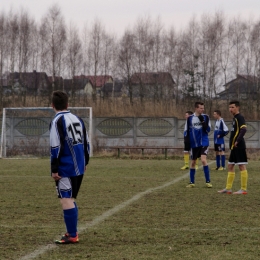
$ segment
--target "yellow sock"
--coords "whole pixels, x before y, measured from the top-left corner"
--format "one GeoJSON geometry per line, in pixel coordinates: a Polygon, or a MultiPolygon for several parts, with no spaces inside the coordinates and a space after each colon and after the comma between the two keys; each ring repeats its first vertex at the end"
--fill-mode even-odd
{"type": "Polygon", "coordinates": [[[196,165],[198,168],[198,158],[196,161],[196,165]]]}
{"type": "Polygon", "coordinates": [[[248,173],[247,170],[242,171],[240,172],[241,174],[241,189],[243,190],[247,190],[248,173]]]}
{"type": "Polygon", "coordinates": [[[189,167],[189,154],[188,153],[186,154],[185,152],[184,157],[185,166],[189,167]]]}
{"type": "Polygon", "coordinates": [[[228,174],[226,188],[228,190],[232,189],[233,182],[235,177],[235,172],[228,172],[228,174]]]}

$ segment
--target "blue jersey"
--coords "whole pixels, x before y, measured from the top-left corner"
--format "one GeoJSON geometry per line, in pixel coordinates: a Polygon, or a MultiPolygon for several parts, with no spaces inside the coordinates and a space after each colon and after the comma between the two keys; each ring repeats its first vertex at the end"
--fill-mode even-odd
{"type": "Polygon", "coordinates": [[[80,175],[84,173],[85,167],[88,163],[89,159],[89,151],[88,138],[84,123],[81,119],[76,116],[68,111],[64,111],[57,113],[50,126],[50,138],[51,160],[51,173],[58,173],[60,177],[71,177],[80,175]]]}
{"type": "Polygon", "coordinates": [[[217,120],[216,120],[214,132],[214,144],[224,144],[224,136],[226,136],[229,132],[228,128],[225,123],[223,119],[221,118],[217,120]]]}
{"type": "Polygon", "coordinates": [[[211,129],[211,125],[210,120],[208,115],[204,114],[202,114],[203,118],[204,118],[204,122],[202,123],[199,119],[194,112],[194,114],[188,117],[185,125],[184,132],[184,137],[187,142],[189,141],[190,143],[191,148],[209,146],[209,142],[208,133],[209,133],[211,129]]]}

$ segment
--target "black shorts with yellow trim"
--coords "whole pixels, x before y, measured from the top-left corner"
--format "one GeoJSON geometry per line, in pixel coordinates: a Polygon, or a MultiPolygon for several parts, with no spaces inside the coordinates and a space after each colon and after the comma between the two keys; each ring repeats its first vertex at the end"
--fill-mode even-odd
{"type": "Polygon", "coordinates": [[[248,163],[247,158],[247,156],[246,149],[233,148],[230,153],[228,164],[238,164],[236,165],[242,164],[246,164],[248,163]]]}

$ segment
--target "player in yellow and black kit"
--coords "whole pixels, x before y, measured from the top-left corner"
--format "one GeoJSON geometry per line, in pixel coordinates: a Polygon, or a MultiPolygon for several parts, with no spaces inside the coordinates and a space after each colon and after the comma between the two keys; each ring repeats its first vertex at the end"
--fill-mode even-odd
{"type": "Polygon", "coordinates": [[[235,171],[234,169],[235,165],[238,165],[240,170],[241,176],[241,189],[233,194],[247,194],[247,189],[248,173],[246,167],[247,161],[246,146],[244,138],[247,129],[244,117],[240,114],[239,110],[240,106],[239,101],[231,101],[229,104],[229,110],[234,116],[232,124],[232,128],[230,132],[230,140],[229,144],[231,151],[228,164],[228,174],[226,188],[217,192],[221,193],[232,194],[232,187],[235,176],[235,171]]]}

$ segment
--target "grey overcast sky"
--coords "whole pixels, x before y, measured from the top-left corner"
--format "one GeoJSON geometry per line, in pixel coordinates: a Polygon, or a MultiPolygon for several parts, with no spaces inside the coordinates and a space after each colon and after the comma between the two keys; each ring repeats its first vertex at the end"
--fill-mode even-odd
{"type": "Polygon", "coordinates": [[[29,14],[38,21],[44,16],[49,8],[54,4],[58,4],[60,8],[67,24],[71,22],[75,24],[81,29],[86,23],[89,27],[93,21],[97,18],[104,24],[107,31],[112,32],[120,36],[127,27],[132,27],[136,22],[139,17],[143,17],[148,15],[153,19],[160,17],[163,24],[168,28],[172,25],[178,30],[185,28],[190,20],[195,14],[198,19],[204,13],[214,14],[217,11],[223,11],[226,16],[231,17],[240,17],[245,20],[251,18],[256,19],[260,19],[260,0],[0,0],[0,11],[8,12],[12,8],[15,13],[21,9],[28,10],[29,14]]]}

